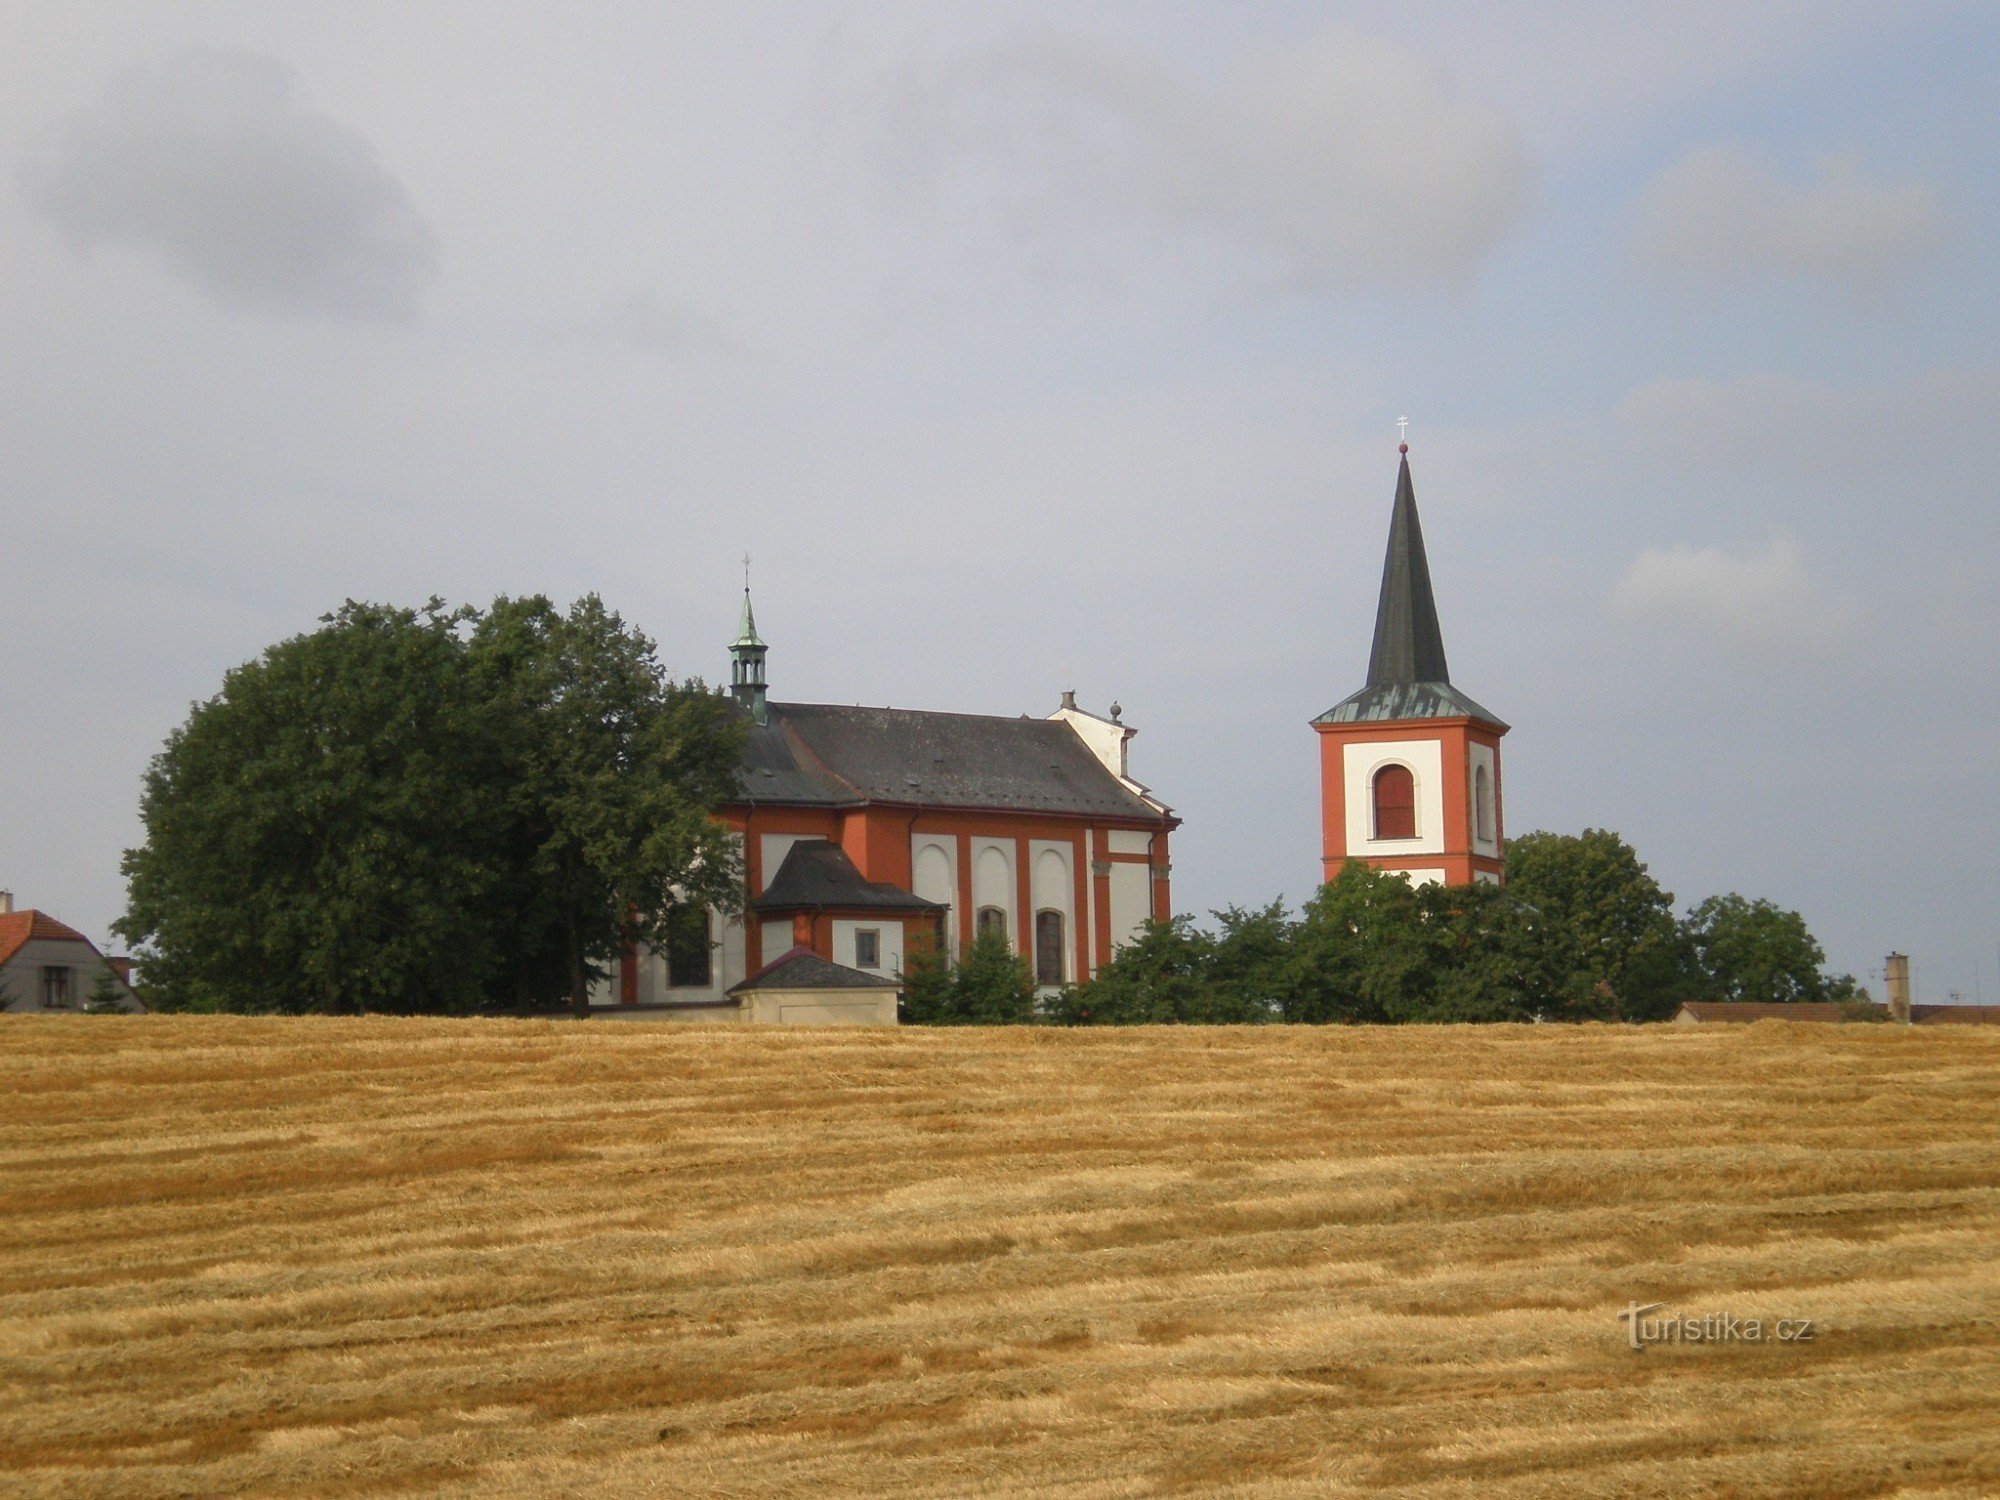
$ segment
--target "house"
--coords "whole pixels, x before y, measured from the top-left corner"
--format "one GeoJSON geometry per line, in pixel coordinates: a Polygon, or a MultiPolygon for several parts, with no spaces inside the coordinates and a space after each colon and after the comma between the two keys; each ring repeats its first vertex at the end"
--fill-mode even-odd
{"type": "Polygon", "coordinates": [[[1414,884],[1500,882],[1504,876],[1500,744],[1508,725],[1451,684],[1404,442],[1393,505],[1367,677],[1365,685],[1311,722],[1319,736],[1322,800],[1322,880],[1332,880],[1349,858],[1404,875],[1414,884]]]}
{"type": "Polygon", "coordinates": [[[734,916],[688,908],[662,947],[631,947],[590,994],[593,1014],[704,1020],[753,976],[799,949],[830,965],[895,985],[911,952],[930,944],[962,956],[979,933],[996,933],[1027,958],[1043,991],[1089,978],[1149,920],[1171,916],[1169,836],[1181,820],[1128,770],[1128,745],[1136,733],[1115,703],[1106,717],[1078,708],[1073,692],[1045,719],[776,701],[768,694],[767,659],[747,588],[732,656],[732,693],[746,718],[747,740],[737,796],[717,813],[739,840],[746,872],[745,910],[734,916]]]}
{"type": "Polygon", "coordinates": [[[129,967],[123,959],[106,959],[86,936],[43,912],[31,909],[15,911],[10,892],[0,892],[0,1012],[80,1011],[104,989],[122,1012],[144,1011],[129,982],[129,967]]]}

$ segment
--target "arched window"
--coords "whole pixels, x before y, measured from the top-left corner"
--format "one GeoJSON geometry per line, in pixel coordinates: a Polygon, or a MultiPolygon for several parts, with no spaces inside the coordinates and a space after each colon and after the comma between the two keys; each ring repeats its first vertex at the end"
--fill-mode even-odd
{"type": "Polygon", "coordinates": [[[992,936],[1007,940],[1007,917],[1005,911],[997,906],[988,905],[978,908],[975,919],[975,938],[982,939],[992,936]]]}
{"type": "Polygon", "coordinates": [[[1036,964],[1036,981],[1038,985],[1055,986],[1064,983],[1065,933],[1063,912],[1051,909],[1037,911],[1035,920],[1036,964]]]}
{"type": "Polygon", "coordinates": [[[1416,837],[1416,819],[1414,777],[1407,767],[1393,764],[1384,767],[1374,775],[1372,786],[1374,809],[1374,836],[1376,840],[1407,839],[1416,837]]]}
{"type": "Polygon", "coordinates": [[[1494,812],[1491,777],[1486,766],[1482,764],[1476,767],[1474,781],[1475,835],[1480,843],[1492,843],[1494,839],[1494,812]]]}

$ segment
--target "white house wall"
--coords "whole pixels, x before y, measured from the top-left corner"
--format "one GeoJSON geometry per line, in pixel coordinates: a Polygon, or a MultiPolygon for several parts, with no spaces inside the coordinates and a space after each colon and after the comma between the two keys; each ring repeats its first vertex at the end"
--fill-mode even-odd
{"type": "Polygon", "coordinates": [[[904,965],[904,923],[898,919],[861,920],[835,918],[832,924],[833,963],[892,977],[902,974],[904,965]],[[862,930],[875,930],[879,935],[879,962],[871,967],[858,963],[856,936],[862,930]]]}

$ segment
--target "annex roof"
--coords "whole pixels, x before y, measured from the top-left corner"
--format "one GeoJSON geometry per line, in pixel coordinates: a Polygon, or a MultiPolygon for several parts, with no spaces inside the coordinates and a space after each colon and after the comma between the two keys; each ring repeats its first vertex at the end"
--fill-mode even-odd
{"type": "Polygon", "coordinates": [[[825,909],[858,909],[928,913],[943,909],[932,902],[890,884],[867,881],[843,849],[829,840],[809,839],[794,843],[762,894],[749,903],[753,911],[766,912],[825,909]]]}
{"type": "Polygon", "coordinates": [[[81,942],[95,949],[85,935],[38,910],[29,909],[0,915],[0,964],[6,963],[27,943],[38,940],[81,942]]]}
{"type": "Polygon", "coordinates": [[[834,963],[801,946],[792,949],[754,972],[728,990],[730,995],[759,990],[813,990],[868,989],[877,991],[896,987],[894,981],[881,974],[873,974],[834,963]]]}
{"type": "Polygon", "coordinates": [[[1067,724],[1057,720],[836,705],[770,703],[767,724],[752,726],[741,781],[746,800],[843,807],[881,801],[908,806],[986,809],[1107,817],[1169,826],[1177,820],[1133,791],[1102,763],[1067,724]]]}

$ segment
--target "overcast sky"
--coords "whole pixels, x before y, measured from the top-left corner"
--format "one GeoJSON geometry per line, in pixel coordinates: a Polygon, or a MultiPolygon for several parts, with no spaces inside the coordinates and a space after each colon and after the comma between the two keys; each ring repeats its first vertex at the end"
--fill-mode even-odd
{"type": "Polygon", "coordinates": [[[651,635],[676,674],[724,678],[747,550],[778,698],[1008,713],[1124,704],[1138,774],[1181,813],[1173,892],[1185,911],[1308,896],[1318,873],[1315,715],[1362,684],[1403,414],[1454,682],[1515,725],[1504,746],[1507,829],[1619,830],[1684,906],[1729,889],[1803,910],[1837,967],[1871,976],[1892,947],[1914,955],[1920,999],[2000,994],[2000,11],[1985,3],[1120,3],[148,4],[0,3],[0,758],[0,888],[105,938],[147,758],[228,669],[352,597],[402,603],[596,591],[651,635]]]}

